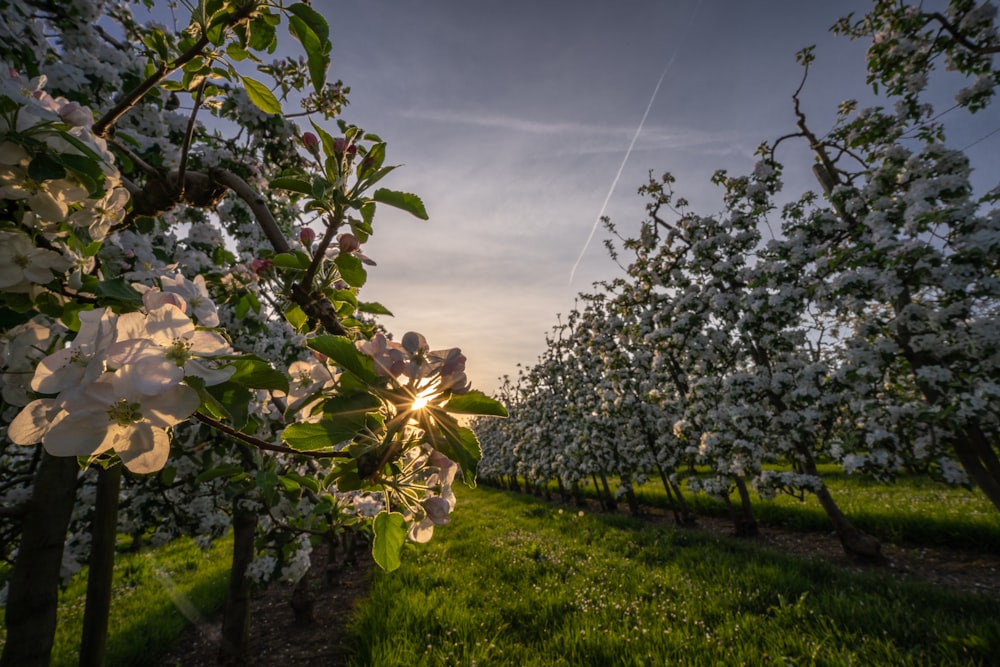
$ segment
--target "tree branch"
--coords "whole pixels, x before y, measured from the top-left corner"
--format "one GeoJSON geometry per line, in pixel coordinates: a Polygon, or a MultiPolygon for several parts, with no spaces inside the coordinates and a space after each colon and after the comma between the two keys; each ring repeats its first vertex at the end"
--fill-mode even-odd
{"type": "MultiPolygon", "coordinates": [[[[210,173],[213,181],[231,190],[249,206],[275,251],[281,253],[291,252],[291,248],[263,198],[244,180],[234,173],[220,169],[213,169],[210,173]]],[[[340,322],[334,307],[326,296],[319,292],[312,291],[310,286],[303,283],[294,283],[291,287],[291,297],[303,310],[308,315],[321,324],[328,333],[347,336],[347,331],[340,322]]]]}
{"type": "Polygon", "coordinates": [[[192,110],[187,125],[179,163],[177,172],[178,174],[177,180],[180,190],[178,194],[178,199],[183,199],[185,182],[185,174],[190,148],[194,134],[196,117],[202,102],[204,92],[207,81],[207,78],[203,78],[198,87],[194,98],[192,110]]]}
{"type": "Polygon", "coordinates": [[[316,458],[351,458],[350,452],[342,451],[327,452],[305,451],[300,451],[284,445],[279,445],[245,434],[200,412],[196,412],[193,417],[198,421],[241,442],[263,450],[287,454],[301,455],[316,458]]]}
{"type": "Polygon", "coordinates": [[[169,63],[163,63],[156,72],[125,96],[101,118],[93,124],[92,130],[98,137],[104,137],[112,125],[137,104],[139,100],[171,74],[199,55],[209,43],[207,36],[203,33],[198,41],[182,54],[169,63]]]}
{"type": "Polygon", "coordinates": [[[929,19],[935,20],[941,25],[944,30],[948,32],[955,41],[968,50],[977,55],[987,55],[1000,53],[1000,45],[982,45],[971,41],[945,16],[939,12],[935,12],[927,15],[929,19]]]}

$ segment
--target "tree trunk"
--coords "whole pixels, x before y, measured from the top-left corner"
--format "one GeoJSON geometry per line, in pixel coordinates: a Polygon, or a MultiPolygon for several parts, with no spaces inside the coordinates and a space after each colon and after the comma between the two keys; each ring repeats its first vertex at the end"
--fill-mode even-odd
{"type": "Polygon", "coordinates": [[[224,610],[222,633],[222,640],[219,656],[219,665],[237,667],[247,663],[249,655],[250,605],[252,585],[246,575],[247,570],[254,557],[254,543],[257,521],[256,512],[243,507],[242,498],[238,497],[233,501],[233,528],[234,532],[233,555],[228,592],[224,610]]]}
{"type": "Polygon", "coordinates": [[[607,478],[602,470],[599,475],[602,484],[603,492],[603,496],[605,499],[607,511],[617,511],[617,504],[611,491],[609,485],[607,478]]]}
{"type": "Polygon", "coordinates": [[[680,489],[669,477],[661,465],[657,463],[657,469],[659,473],[672,511],[677,525],[686,526],[693,526],[696,522],[693,514],[688,507],[680,489]]]}
{"type": "Polygon", "coordinates": [[[820,486],[815,493],[823,509],[831,520],[843,548],[848,555],[866,562],[879,563],[884,563],[885,559],[881,553],[880,543],[876,538],[856,528],[842,512],[820,477],[814,460],[810,452],[804,448],[800,448],[799,453],[802,458],[802,470],[807,474],[820,479],[820,486]]]}
{"type": "Polygon", "coordinates": [[[633,488],[630,483],[626,491],[626,497],[630,510],[631,517],[639,517],[642,513],[635,493],[633,488]]]}
{"type": "Polygon", "coordinates": [[[80,652],[79,667],[101,667],[105,664],[109,614],[111,604],[119,496],[122,473],[122,464],[116,464],[108,469],[101,469],[98,474],[98,483],[93,522],[91,530],[92,542],[80,652]]]}
{"type": "Polygon", "coordinates": [[[962,427],[964,438],[958,437],[953,445],[955,453],[970,477],[983,492],[998,511],[1000,511],[1000,463],[986,436],[977,424],[968,424],[962,427]]]}
{"type": "Polygon", "coordinates": [[[753,514],[749,492],[745,480],[741,475],[735,478],[735,483],[740,500],[740,511],[735,517],[735,532],[737,537],[755,537],[759,534],[758,526],[753,514]]]}
{"type": "Polygon", "coordinates": [[[5,620],[7,630],[6,641],[0,661],[0,667],[45,667],[49,665],[57,618],[58,595],[64,543],[76,496],[76,484],[79,467],[76,459],[71,457],[53,457],[44,452],[35,479],[32,496],[24,516],[19,551],[10,575],[5,620]]]}

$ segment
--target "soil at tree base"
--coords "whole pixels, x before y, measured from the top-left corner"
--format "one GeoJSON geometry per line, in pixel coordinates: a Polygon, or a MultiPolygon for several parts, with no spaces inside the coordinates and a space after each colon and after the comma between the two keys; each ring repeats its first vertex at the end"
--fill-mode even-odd
{"type": "MultiPolygon", "coordinates": [[[[304,587],[297,588],[289,583],[275,583],[257,595],[252,603],[249,659],[243,664],[262,666],[267,665],[325,667],[346,667],[350,649],[343,644],[346,627],[354,611],[356,602],[367,596],[373,564],[369,554],[360,552],[354,562],[340,563],[328,571],[326,549],[313,551],[311,567],[304,587]],[[312,605],[312,623],[301,623],[296,620],[293,600],[300,609],[312,605]]],[[[200,626],[189,628],[174,649],[157,663],[159,667],[217,667],[221,628],[221,618],[214,618],[200,626]]]]}

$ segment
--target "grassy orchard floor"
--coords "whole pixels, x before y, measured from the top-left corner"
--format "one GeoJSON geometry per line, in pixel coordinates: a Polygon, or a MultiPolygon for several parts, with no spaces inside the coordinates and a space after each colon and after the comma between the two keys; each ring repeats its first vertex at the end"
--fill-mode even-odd
{"type": "MultiPolygon", "coordinates": [[[[888,543],[951,548],[1000,553],[1000,515],[980,491],[948,486],[924,476],[904,476],[893,482],[880,482],[867,477],[846,474],[838,465],[827,464],[818,466],[823,479],[839,506],[856,526],[888,543]]],[[[831,532],[831,524],[814,494],[807,494],[801,499],[780,493],[772,499],[764,500],[751,490],[755,516],[762,525],[782,527],[798,531],[831,532]]],[[[665,509],[670,507],[662,485],[658,480],[652,480],[636,487],[636,495],[641,505],[665,509]]],[[[697,515],[722,517],[729,516],[723,503],[704,494],[686,494],[686,500],[697,515]]],[[[597,498],[597,493],[591,484],[583,488],[584,497],[597,498]]],[[[623,496],[619,501],[619,511],[628,512],[627,504],[623,496]]],[[[550,492],[557,495],[557,486],[552,482],[550,492]]],[[[617,480],[609,480],[614,489],[617,480]]]]}
{"type": "MultiPolygon", "coordinates": [[[[200,618],[202,614],[219,608],[225,600],[231,556],[232,540],[227,538],[216,542],[205,552],[190,539],[180,539],[161,547],[137,553],[123,553],[116,557],[107,659],[107,666],[150,664],[150,657],[168,650],[192,620],[200,618]]],[[[88,573],[85,568],[74,576],[61,595],[55,642],[50,664],[54,667],[77,666],[88,573]]],[[[5,641],[5,627],[0,623],[0,648],[5,641]]],[[[0,622],[6,610],[0,608],[0,622]]]]}
{"type": "MultiPolygon", "coordinates": [[[[303,656],[320,638],[355,647],[352,665],[660,665],[664,664],[939,665],[989,664],[1000,652],[1000,596],[963,594],[925,584],[896,582],[883,568],[841,568],[824,561],[800,559],[754,543],[628,519],[622,514],[578,513],[529,496],[461,487],[453,523],[438,528],[431,544],[407,547],[400,571],[373,576],[370,595],[353,615],[341,589],[316,599],[331,619],[313,629],[289,627],[275,612],[287,611],[287,589],[268,592],[271,606],[254,619],[257,664],[331,664],[331,652],[315,650],[315,660],[280,660],[293,647],[303,656]]],[[[117,567],[108,665],[148,665],[164,654],[163,664],[213,664],[215,647],[194,644],[190,629],[181,642],[199,658],[177,660],[179,643],[166,660],[167,648],[187,621],[176,605],[192,602],[204,616],[221,607],[230,559],[228,539],[203,554],[187,539],[147,553],[121,555],[117,567]]],[[[929,547],[982,545],[998,554],[1000,519],[980,494],[910,479],[888,487],[845,477],[830,484],[851,515],[868,516],[866,528],[881,537],[914,537],[929,547]]],[[[53,665],[76,664],[86,573],[79,574],[64,595],[53,665]]],[[[783,497],[756,506],[761,519],[829,533],[829,524],[806,503],[783,497]]],[[[644,501],[657,503],[655,483],[639,489],[644,501]]],[[[699,512],[720,510],[700,498],[699,512]]]]}
{"type": "Polygon", "coordinates": [[[940,665],[989,664],[1000,652],[1000,600],[989,596],[946,592],[925,583],[898,583],[877,569],[857,574],[823,562],[795,559],[750,543],[667,527],[655,527],[617,515],[578,514],[534,498],[483,489],[461,492],[453,523],[438,530],[431,544],[408,550],[398,573],[375,575],[370,598],[362,604],[351,629],[358,652],[351,665],[570,665],[852,665],[940,665]]]}

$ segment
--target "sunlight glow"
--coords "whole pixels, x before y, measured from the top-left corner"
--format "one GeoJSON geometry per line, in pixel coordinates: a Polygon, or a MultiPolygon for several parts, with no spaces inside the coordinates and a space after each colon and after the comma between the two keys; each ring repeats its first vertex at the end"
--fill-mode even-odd
{"type": "Polygon", "coordinates": [[[435,383],[430,386],[426,387],[414,395],[410,410],[415,412],[424,408],[435,398],[439,395],[437,388],[438,384],[435,383]]]}

